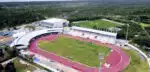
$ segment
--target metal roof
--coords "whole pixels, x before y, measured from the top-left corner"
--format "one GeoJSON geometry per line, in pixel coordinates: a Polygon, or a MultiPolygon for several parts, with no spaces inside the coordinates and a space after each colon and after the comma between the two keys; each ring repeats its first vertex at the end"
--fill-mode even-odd
{"type": "Polygon", "coordinates": [[[49,18],[51,19],[42,20],[43,22],[52,23],[57,23],[66,21],[68,20],[56,18],[49,18]]]}
{"type": "Polygon", "coordinates": [[[61,32],[62,30],[62,28],[55,28],[51,29],[47,29],[35,31],[29,33],[24,35],[23,36],[18,38],[10,45],[11,47],[15,45],[19,45],[19,44],[27,46],[29,45],[29,41],[33,38],[37,36],[45,33],[56,32],[61,32]]]}

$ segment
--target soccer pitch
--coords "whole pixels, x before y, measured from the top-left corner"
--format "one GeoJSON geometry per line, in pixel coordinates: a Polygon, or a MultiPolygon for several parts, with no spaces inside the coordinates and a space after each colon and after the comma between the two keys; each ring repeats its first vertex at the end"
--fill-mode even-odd
{"type": "Polygon", "coordinates": [[[100,63],[98,57],[99,53],[103,53],[105,57],[108,53],[109,53],[110,49],[106,47],[97,45],[92,43],[80,41],[81,40],[77,40],[63,36],[59,36],[56,40],[52,41],[38,41],[38,46],[42,49],[47,51],[52,52],[60,56],[62,56],[77,62],[79,62],[86,65],[93,67],[98,67],[100,63]]]}
{"type": "Polygon", "coordinates": [[[94,20],[90,21],[81,21],[72,23],[72,25],[83,27],[90,28],[94,28],[95,25],[97,28],[107,28],[121,26],[118,24],[112,23],[107,21],[101,20],[94,20]]]}

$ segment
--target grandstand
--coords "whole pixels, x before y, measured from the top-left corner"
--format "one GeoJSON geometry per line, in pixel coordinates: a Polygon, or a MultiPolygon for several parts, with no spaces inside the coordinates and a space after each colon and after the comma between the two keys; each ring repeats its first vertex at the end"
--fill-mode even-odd
{"type": "Polygon", "coordinates": [[[27,34],[20,37],[19,37],[13,41],[14,42],[10,44],[10,47],[12,47],[16,45],[28,46],[30,42],[31,39],[35,37],[46,33],[57,32],[62,32],[62,28],[52,28],[54,29],[49,29],[39,30],[31,32],[30,32],[27,34]]]}
{"type": "Polygon", "coordinates": [[[106,31],[102,31],[91,29],[79,27],[74,26],[72,27],[71,27],[69,32],[67,33],[74,36],[77,36],[90,39],[96,40],[100,41],[104,43],[108,43],[115,44],[116,43],[116,39],[117,33],[108,32],[106,31]]]}

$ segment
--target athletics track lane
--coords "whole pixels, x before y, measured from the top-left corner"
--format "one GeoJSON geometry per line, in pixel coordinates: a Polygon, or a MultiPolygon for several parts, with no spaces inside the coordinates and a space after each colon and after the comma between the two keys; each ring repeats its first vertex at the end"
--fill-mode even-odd
{"type": "MultiPolygon", "coordinates": [[[[109,68],[106,68],[106,65],[105,67],[103,63],[101,71],[104,72],[118,72],[125,68],[129,63],[129,57],[117,46],[116,46],[109,44],[103,44],[97,41],[92,40],[88,39],[86,39],[78,37],[68,36],[72,38],[86,41],[93,42],[100,45],[104,45],[112,49],[112,50],[108,56],[106,58],[106,63],[111,65],[110,66],[109,68]]],[[[41,50],[40,49],[39,47],[38,49],[37,42],[39,40],[53,40],[57,38],[57,35],[48,35],[50,36],[45,36],[38,39],[32,42],[29,49],[31,51],[37,53],[53,60],[61,63],[65,65],[73,68],[78,70],[82,72],[98,72],[98,68],[94,67],[90,67],[76,62],[74,62],[70,60],[60,56],[55,55],[54,53],[48,52],[41,50]]]]}

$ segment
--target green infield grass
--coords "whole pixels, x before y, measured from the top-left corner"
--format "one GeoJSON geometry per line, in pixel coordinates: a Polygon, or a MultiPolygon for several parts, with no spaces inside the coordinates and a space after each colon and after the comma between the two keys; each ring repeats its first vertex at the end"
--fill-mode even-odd
{"type": "Polygon", "coordinates": [[[89,28],[93,28],[94,30],[95,26],[97,28],[104,28],[117,27],[121,25],[113,23],[107,21],[101,20],[94,20],[92,21],[81,21],[72,23],[72,25],[83,27],[89,28]]]}
{"type": "Polygon", "coordinates": [[[99,65],[99,61],[98,57],[99,53],[104,54],[105,57],[108,53],[109,53],[110,49],[106,47],[97,45],[89,42],[85,42],[78,40],[77,40],[63,36],[59,36],[56,40],[52,41],[40,41],[38,42],[38,46],[42,49],[47,51],[52,52],[60,56],[62,56],[77,62],[79,62],[86,65],[94,67],[98,67],[99,65]]]}
{"type": "Polygon", "coordinates": [[[148,68],[149,69],[147,60],[140,58],[139,54],[135,53],[137,52],[133,50],[124,50],[130,57],[130,62],[129,66],[122,71],[123,72],[148,72],[148,68]]]}

